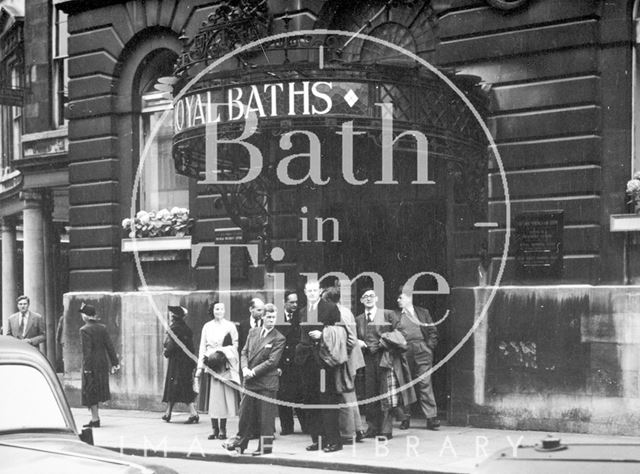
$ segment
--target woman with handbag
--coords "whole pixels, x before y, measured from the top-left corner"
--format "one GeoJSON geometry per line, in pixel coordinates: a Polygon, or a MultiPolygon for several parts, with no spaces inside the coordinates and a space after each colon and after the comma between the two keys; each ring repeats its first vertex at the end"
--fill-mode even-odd
{"type": "Polygon", "coordinates": [[[238,404],[236,392],[240,385],[238,346],[238,333],[235,325],[225,318],[225,303],[215,302],[209,305],[209,314],[212,319],[203,326],[199,350],[197,375],[202,376],[206,369],[210,376],[209,405],[209,415],[211,419],[212,433],[207,439],[226,439],[226,424],[227,418],[236,416],[238,404]]]}
{"type": "Polygon", "coordinates": [[[199,417],[194,402],[196,395],[193,389],[194,375],[196,364],[189,355],[194,353],[193,333],[184,320],[187,314],[187,309],[181,306],[167,306],[171,317],[170,326],[164,341],[164,355],[168,360],[168,364],[163,396],[163,402],[167,402],[167,407],[162,419],[167,422],[171,421],[172,410],[175,403],[184,403],[188,405],[190,415],[185,424],[199,423],[199,417]],[[185,351],[181,345],[187,350],[185,351]]]}

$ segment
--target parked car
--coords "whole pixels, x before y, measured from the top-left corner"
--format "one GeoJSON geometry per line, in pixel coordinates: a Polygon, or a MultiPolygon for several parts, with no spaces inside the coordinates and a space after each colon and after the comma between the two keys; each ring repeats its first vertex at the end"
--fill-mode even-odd
{"type": "Polygon", "coordinates": [[[603,444],[596,443],[582,444],[563,444],[559,438],[549,437],[532,446],[519,446],[515,449],[509,448],[498,451],[482,462],[474,472],[476,474],[601,474],[637,474],[640,470],[640,444],[603,444]]]}
{"type": "Polygon", "coordinates": [[[30,345],[10,337],[0,335],[0,473],[51,473],[152,474],[177,474],[175,470],[146,463],[144,459],[128,456],[93,446],[92,428],[85,428],[79,434],[61,385],[49,361],[37,350],[30,345]]]}

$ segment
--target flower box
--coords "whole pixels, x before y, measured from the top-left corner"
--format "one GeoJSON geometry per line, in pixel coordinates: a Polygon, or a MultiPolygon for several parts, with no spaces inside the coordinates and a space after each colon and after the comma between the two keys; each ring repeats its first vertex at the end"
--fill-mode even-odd
{"type": "Polygon", "coordinates": [[[184,237],[154,237],[148,238],[122,239],[121,250],[123,252],[147,252],[170,251],[191,250],[191,236],[186,236],[184,237]]]}

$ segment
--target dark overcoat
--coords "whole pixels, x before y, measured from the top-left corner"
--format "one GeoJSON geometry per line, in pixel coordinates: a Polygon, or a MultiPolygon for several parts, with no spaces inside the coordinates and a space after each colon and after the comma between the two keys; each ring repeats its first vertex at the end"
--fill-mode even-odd
{"type": "MultiPolygon", "coordinates": [[[[176,403],[190,403],[194,401],[196,394],[193,390],[193,379],[196,363],[177,343],[176,341],[168,332],[164,342],[164,356],[168,358],[168,365],[164,387],[163,402],[176,403]]],[[[194,354],[193,333],[183,319],[176,319],[170,327],[176,337],[187,349],[189,353],[194,354]]]]}
{"type": "Polygon", "coordinates": [[[82,350],[82,378],[81,405],[89,407],[110,399],[109,380],[109,371],[111,367],[119,364],[117,356],[106,328],[103,324],[90,320],[80,328],[80,334],[82,350]]]}

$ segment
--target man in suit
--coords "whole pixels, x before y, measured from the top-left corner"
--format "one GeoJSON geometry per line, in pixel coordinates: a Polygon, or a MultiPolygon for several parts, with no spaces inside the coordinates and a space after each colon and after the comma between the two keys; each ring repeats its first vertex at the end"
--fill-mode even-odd
{"type": "MultiPolygon", "coordinates": [[[[397,299],[399,310],[396,314],[398,321],[397,327],[405,338],[408,348],[406,355],[410,370],[412,379],[420,378],[415,387],[417,396],[421,409],[427,420],[426,429],[436,430],[441,426],[437,416],[437,408],[432,386],[431,375],[425,375],[432,368],[434,351],[438,341],[438,333],[428,309],[414,306],[412,295],[407,289],[401,287],[397,299]]],[[[407,411],[405,419],[402,424],[401,428],[408,428],[410,416],[409,407],[404,407],[407,411]]]]}
{"type": "Polygon", "coordinates": [[[262,299],[256,297],[251,299],[250,304],[250,317],[240,322],[238,330],[238,347],[241,352],[246,342],[249,331],[255,327],[261,327],[265,309],[265,305],[262,299]]]}
{"type": "MultiPolygon", "coordinates": [[[[320,329],[324,326],[339,323],[341,319],[339,310],[336,305],[321,298],[321,291],[318,281],[308,281],[305,285],[305,293],[308,305],[300,310],[300,323],[301,327],[300,342],[296,348],[295,362],[300,366],[303,392],[303,400],[305,404],[322,404],[326,405],[337,404],[341,402],[341,394],[336,393],[335,386],[326,370],[325,375],[326,385],[322,393],[320,381],[322,368],[317,357],[322,335],[320,329]]],[[[342,449],[339,427],[339,409],[321,409],[305,410],[305,417],[308,431],[312,439],[312,444],[305,449],[311,451],[322,449],[326,452],[334,452],[342,449]],[[319,443],[321,435],[323,446],[319,443]]]]}
{"type": "MultiPolygon", "coordinates": [[[[364,374],[364,386],[360,398],[367,399],[381,395],[381,388],[385,385],[386,371],[379,366],[384,349],[380,342],[381,335],[394,329],[397,322],[393,311],[388,310],[378,307],[378,297],[373,289],[367,289],[362,293],[361,300],[365,311],[356,317],[356,329],[359,344],[362,349],[365,361],[364,374]]],[[[371,438],[382,435],[390,436],[392,419],[390,412],[383,412],[381,401],[376,401],[367,404],[363,407],[367,421],[368,427],[364,437],[371,438]]]]}
{"type": "Polygon", "coordinates": [[[45,324],[44,319],[40,314],[29,311],[30,300],[27,296],[23,295],[17,298],[17,306],[19,311],[11,315],[8,320],[7,335],[23,340],[33,346],[37,347],[45,341],[45,324]]]}
{"type": "Polygon", "coordinates": [[[250,439],[257,431],[260,435],[260,446],[252,455],[270,454],[272,450],[275,427],[276,405],[268,400],[276,400],[279,384],[278,366],[285,344],[285,337],[275,329],[276,315],[275,305],[267,304],[265,308],[266,312],[263,322],[263,326],[250,329],[246,342],[241,353],[241,362],[244,388],[265,398],[257,398],[248,393],[243,394],[240,406],[239,431],[236,439],[225,446],[228,450],[239,449],[244,452],[250,439]]]}
{"type": "MultiPolygon", "coordinates": [[[[280,374],[280,385],[278,395],[280,401],[296,403],[302,403],[302,392],[300,382],[300,369],[294,362],[296,346],[300,340],[300,321],[298,311],[298,297],[296,291],[286,291],[284,307],[285,311],[284,319],[285,325],[277,329],[286,337],[285,347],[279,364],[280,374]]],[[[282,436],[294,433],[294,420],[293,416],[294,410],[290,406],[279,405],[278,409],[282,436]]],[[[295,409],[302,431],[306,432],[304,413],[301,409],[295,409]]]]}

